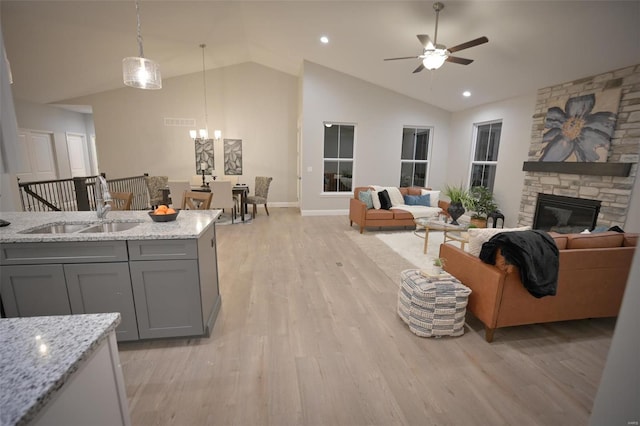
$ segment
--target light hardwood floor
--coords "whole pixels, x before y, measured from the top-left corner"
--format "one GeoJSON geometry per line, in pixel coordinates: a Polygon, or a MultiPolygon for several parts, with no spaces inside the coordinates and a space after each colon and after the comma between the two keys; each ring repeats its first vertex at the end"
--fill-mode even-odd
{"type": "Polygon", "coordinates": [[[485,343],[481,324],[468,313],[465,335],[455,338],[420,338],[411,333],[395,312],[400,269],[390,272],[379,267],[387,257],[404,266],[403,259],[389,249],[378,247],[372,259],[353,241],[360,236],[356,228],[349,229],[347,216],[301,217],[297,209],[273,208],[268,218],[262,209],[252,224],[217,226],[219,273],[222,307],[210,338],[179,339],[120,344],[120,353],[133,425],[564,425],[586,425],[607,356],[615,321],[610,318],[498,329],[493,344],[485,343]]]}

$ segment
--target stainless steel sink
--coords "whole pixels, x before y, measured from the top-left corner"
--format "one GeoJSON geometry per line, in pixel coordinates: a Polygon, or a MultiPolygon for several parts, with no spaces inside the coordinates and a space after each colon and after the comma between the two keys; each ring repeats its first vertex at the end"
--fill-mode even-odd
{"type": "Polygon", "coordinates": [[[139,223],[131,222],[108,222],[106,223],[101,223],[79,231],[81,233],[97,233],[118,232],[128,230],[133,228],[139,225],[139,223]]]}
{"type": "Polygon", "coordinates": [[[72,233],[77,232],[91,225],[91,223],[82,223],[80,224],[49,224],[21,232],[25,234],[59,234],[72,233]]]}
{"type": "Polygon", "coordinates": [[[52,223],[44,225],[31,229],[19,232],[23,234],[57,234],[80,233],[99,233],[118,232],[128,230],[137,226],[142,222],[87,222],[85,223],[52,223]]]}

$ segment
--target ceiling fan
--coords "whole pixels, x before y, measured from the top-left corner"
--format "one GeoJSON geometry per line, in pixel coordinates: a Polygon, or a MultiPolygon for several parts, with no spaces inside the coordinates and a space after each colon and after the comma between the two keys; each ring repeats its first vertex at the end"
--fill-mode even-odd
{"type": "Polygon", "coordinates": [[[412,72],[416,73],[425,69],[434,70],[439,68],[446,62],[450,62],[465,65],[471,64],[474,60],[451,56],[452,53],[486,43],[489,41],[487,37],[480,37],[447,49],[446,45],[437,44],[439,12],[444,9],[444,4],[440,2],[435,2],[433,7],[436,12],[436,17],[435,32],[433,42],[428,35],[422,34],[416,35],[424,49],[422,55],[405,57],[389,58],[383,60],[387,61],[409,59],[421,59],[422,63],[412,72]]]}

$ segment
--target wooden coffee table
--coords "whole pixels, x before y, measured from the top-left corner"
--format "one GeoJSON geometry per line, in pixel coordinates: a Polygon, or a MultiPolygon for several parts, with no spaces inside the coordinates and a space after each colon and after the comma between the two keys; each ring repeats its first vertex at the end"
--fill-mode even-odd
{"type": "Polygon", "coordinates": [[[465,232],[468,228],[469,224],[463,223],[456,225],[432,218],[417,218],[415,221],[416,225],[423,226],[425,230],[423,254],[427,254],[429,230],[444,231],[444,242],[451,241],[457,241],[461,243],[461,248],[464,249],[464,244],[468,242],[468,234],[465,232]]]}

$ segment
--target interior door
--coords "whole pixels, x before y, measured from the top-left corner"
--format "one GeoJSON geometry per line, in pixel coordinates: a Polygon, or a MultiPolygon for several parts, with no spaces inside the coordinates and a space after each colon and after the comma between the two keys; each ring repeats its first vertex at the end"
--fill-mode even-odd
{"type": "Polygon", "coordinates": [[[84,134],[68,133],[66,134],[67,146],[70,168],[72,177],[82,177],[89,176],[90,166],[86,138],[84,134]]]}
{"type": "Polygon", "coordinates": [[[52,134],[44,132],[30,131],[22,129],[18,131],[17,168],[16,176],[23,182],[49,180],[53,180],[57,179],[57,173],[52,134]]]}

